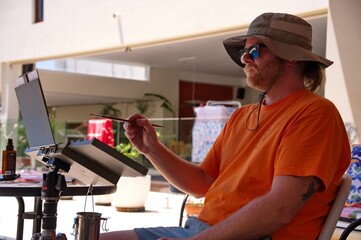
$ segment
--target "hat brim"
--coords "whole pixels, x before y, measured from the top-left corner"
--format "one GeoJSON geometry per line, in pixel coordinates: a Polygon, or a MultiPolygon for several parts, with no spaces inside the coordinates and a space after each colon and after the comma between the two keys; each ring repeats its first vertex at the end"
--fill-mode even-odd
{"type": "Polygon", "coordinates": [[[320,63],[322,68],[326,68],[334,63],[333,62],[316,54],[315,54],[308,50],[300,47],[296,45],[289,44],[261,35],[243,35],[245,36],[240,36],[229,38],[223,41],[224,46],[231,59],[240,66],[242,67],[246,66],[242,63],[238,53],[239,51],[244,48],[247,38],[252,37],[257,38],[263,42],[272,53],[281,58],[284,59],[296,61],[312,61],[320,63]]]}

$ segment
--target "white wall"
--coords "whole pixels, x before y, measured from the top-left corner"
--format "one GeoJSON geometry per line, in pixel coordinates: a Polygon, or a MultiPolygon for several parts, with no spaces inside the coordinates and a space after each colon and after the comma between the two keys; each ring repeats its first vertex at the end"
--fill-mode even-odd
{"type": "Polygon", "coordinates": [[[150,1],[146,0],[80,0],[44,1],[44,22],[33,24],[33,0],[16,1],[12,0],[0,0],[0,9],[5,10],[0,13],[0,31],[3,35],[0,39],[0,62],[31,62],[35,59],[51,59],[70,55],[85,54],[106,49],[118,48],[125,44],[144,44],[159,41],[163,39],[173,38],[223,29],[247,24],[256,16],[265,11],[287,12],[297,14],[327,8],[328,4],[327,0],[301,0],[293,1],[291,5],[288,0],[279,0],[275,1],[261,0],[252,2],[244,0],[195,0],[154,0],[150,1]],[[119,17],[112,17],[115,12],[120,13],[119,17]]]}

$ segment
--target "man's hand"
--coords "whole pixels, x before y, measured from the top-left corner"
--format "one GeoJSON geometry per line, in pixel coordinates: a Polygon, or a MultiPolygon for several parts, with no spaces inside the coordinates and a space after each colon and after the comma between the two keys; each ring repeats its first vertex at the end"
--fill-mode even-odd
{"type": "Polygon", "coordinates": [[[141,115],[142,114],[135,113],[128,118],[129,122],[125,122],[123,126],[125,130],[125,136],[129,139],[133,146],[137,148],[137,150],[146,155],[154,145],[158,143],[158,138],[156,132],[154,128],[148,120],[148,119],[141,115]]]}

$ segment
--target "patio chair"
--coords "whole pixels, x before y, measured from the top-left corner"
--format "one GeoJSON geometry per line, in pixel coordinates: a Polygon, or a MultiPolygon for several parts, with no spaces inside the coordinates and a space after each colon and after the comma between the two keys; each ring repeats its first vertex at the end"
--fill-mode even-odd
{"type": "Polygon", "coordinates": [[[345,205],[346,200],[349,194],[352,180],[350,175],[346,174],[342,177],[342,180],[335,200],[323,226],[322,230],[318,238],[318,240],[329,240],[331,239],[342,211],[345,205]]]}
{"type": "Polygon", "coordinates": [[[354,231],[357,227],[361,225],[361,218],[360,218],[358,219],[357,219],[350,223],[345,229],[342,233],[339,239],[340,240],[346,240],[351,232],[354,231]]]}

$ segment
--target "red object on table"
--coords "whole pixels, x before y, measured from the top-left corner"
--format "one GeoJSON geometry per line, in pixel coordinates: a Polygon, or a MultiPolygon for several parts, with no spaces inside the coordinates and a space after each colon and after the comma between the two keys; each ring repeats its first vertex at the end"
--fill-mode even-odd
{"type": "Polygon", "coordinates": [[[90,119],[88,122],[88,129],[87,140],[89,140],[93,138],[97,138],[99,140],[112,147],[114,147],[114,138],[112,124],[112,120],[99,118],[100,119],[90,119]]]}

